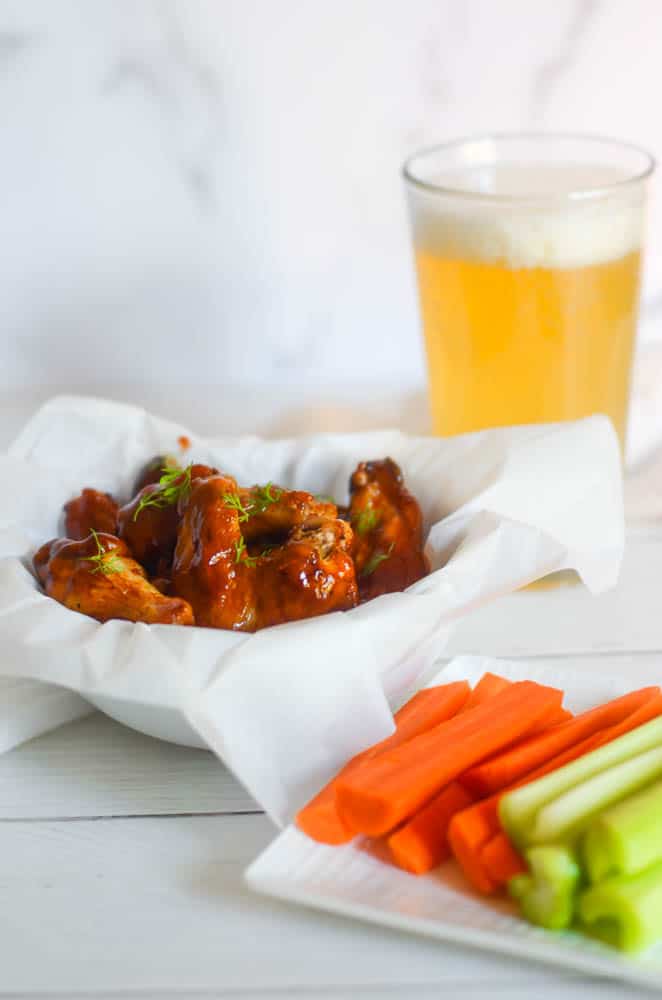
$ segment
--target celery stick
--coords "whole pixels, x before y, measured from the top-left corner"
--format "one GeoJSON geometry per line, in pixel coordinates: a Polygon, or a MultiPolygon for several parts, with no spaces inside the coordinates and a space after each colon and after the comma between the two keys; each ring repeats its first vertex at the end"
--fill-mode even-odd
{"type": "Polygon", "coordinates": [[[608,806],[623,799],[644,787],[662,774],[662,745],[614,766],[571,788],[555,800],[546,804],[537,812],[532,826],[527,835],[529,843],[548,843],[573,837],[584,829],[587,823],[596,815],[608,806]]]}
{"type": "Polygon", "coordinates": [[[528,835],[537,813],[543,806],[571,788],[606,769],[662,744],[662,716],[641,726],[627,734],[528,784],[522,786],[503,796],[498,806],[501,822],[511,839],[520,849],[531,843],[528,835]]]}
{"type": "Polygon", "coordinates": [[[509,893],[519,902],[522,914],[530,922],[548,929],[559,930],[569,926],[573,920],[581,871],[570,848],[559,845],[547,845],[527,849],[525,855],[531,874],[520,874],[511,879],[508,885],[509,893]]]}
{"type": "Polygon", "coordinates": [[[617,876],[591,887],[580,895],[578,906],[579,916],[587,932],[625,951],[638,951],[662,939],[662,861],[633,876],[617,876]]]}
{"type": "Polygon", "coordinates": [[[662,780],[614,805],[592,821],[586,832],[582,847],[584,864],[589,880],[594,883],[609,877],[635,874],[662,859],[662,780]]]}

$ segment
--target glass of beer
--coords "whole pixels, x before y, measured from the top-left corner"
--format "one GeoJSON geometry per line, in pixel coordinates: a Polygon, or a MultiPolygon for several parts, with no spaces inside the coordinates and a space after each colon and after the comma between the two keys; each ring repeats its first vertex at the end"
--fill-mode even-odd
{"type": "Polygon", "coordinates": [[[506,135],[458,141],[422,151],[409,158],[404,168],[413,232],[434,431],[445,436],[493,426],[577,419],[597,412],[609,415],[624,447],[632,357],[636,326],[646,189],[655,162],[644,150],[606,139],[559,135],[506,135]]]}

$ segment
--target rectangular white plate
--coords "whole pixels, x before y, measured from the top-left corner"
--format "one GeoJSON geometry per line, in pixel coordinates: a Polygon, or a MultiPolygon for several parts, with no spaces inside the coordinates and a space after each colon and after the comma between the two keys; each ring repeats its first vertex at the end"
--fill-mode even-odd
{"type": "MultiPolygon", "coordinates": [[[[613,949],[575,933],[552,933],[530,926],[516,915],[516,908],[507,898],[485,899],[470,889],[453,861],[426,876],[417,877],[390,866],[362,849],[359,840],[342,847],[319,846],[295,828],[287,828],[246,871],[245,880],[254,890],[281,899],[402,930],[576,970],[653,987],[662,992],[662,945],[637,958],[624,957],[613,949]]],[[[559,685],[566,691],[566,704],[576,712],[629,690],[662,680],[662,665],[639,665],[635,658],[626,672],[606,668],[598,674],[579,671],[567,661],[542,668],[532,664],[496,662],[474,656],[455,659],[439,680],[469,679],[473,683],[488,668],[515,679],[529,678],[559,685]]]]}

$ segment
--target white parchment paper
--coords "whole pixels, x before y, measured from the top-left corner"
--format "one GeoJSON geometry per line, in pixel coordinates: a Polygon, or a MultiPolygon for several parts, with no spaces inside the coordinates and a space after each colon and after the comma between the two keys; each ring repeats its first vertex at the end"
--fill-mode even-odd
{"type": "Polygon", "coordinates": [[[395,430],[347,435],[327,434],[273,441],[251,437],[207,440],[137,408],[96,399],[71,397],[51,400],[35,416],[0,462],[0,675],[58,684],[85,697],[108,696],[181,713],[277,822],[283,823],[352,755],[393,731],[391,708],[429,678],[454,620],[484,603],[551,572],[572,567],[594,593],[614,585],[624,549],[620,458],[615,434],[607,418],[595,417],[574,423],[498,429],[448,439],[409,437],[395,430]],[[139,467],[157,452],[177,453],[177,439],[184,433],[193,443],[185,459],[213,463],[246,484],[268,481],[346,499],[349,475],[358,461],[390,455],[402,466],[407,484],[422,505],[433,572],[404,593],[388,595],[351,611],[276,627],[251,635],[198,628],[111,622],[102,625],[46,598],[29,570],[35,547],[59,533],[62,504],[86,485],[126,496],[139,467]]]}

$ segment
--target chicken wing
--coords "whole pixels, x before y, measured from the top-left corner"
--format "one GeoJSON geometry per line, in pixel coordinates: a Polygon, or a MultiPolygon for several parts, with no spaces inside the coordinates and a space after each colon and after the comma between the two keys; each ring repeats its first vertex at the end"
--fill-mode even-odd
{"type": "Polygon", "coordinates": [[[272,492],[269,507],[279,506],[275,519],[264,518],[265,511],[255,512],[264,535],[257,539],[245,504],[236,504],[237,488],[234,479],[221,475],[195,482],[183,514],[174,555],[172,579],[173,591],[188,600],[194,608],[197,624],[250,632],[266,626],[353,607],[359,598],[350,554],[351,528],[342,522],[317,516],[312,527],[300,523],[281,544],[267,544],[286,524],[302,518],[301,497],[294,493],[292,514],[285,510],[288,500],[288,491],[272,492]]]}
{"type": "Polygon", "coordinates": [[[317,527],[300,526],[293,531],[287,541],[259,558],[255,570],[259,580],[257,594],[257,620],[259,628],[316,616],[338,610],[348,610],[358,603],[358,590],[354,565],[351,555],[353,535],[350,525],[341,519],[323,520],[317,527]]]}
{"type": "Polygon", "coordinates": [[[102,622],[112,619],[122,619],[136,622],[189,625],[195,624],[191,605],[181,598],[164,596],[147,580],[144,569],[131,556],[128,548],[123,541],[109,534],[92,532],[85,540],[56,539],[41,547],[34,556],[33,565],[46,593],[72,610],[89,615],[102,622]]]}
{"type": "Polygon", "coordinates": [[[117,533],[128,545],[135,558],[143,565],[151,576],[167,578],[170,571],[180,518],[179,503],[187,498],[194,480],[215,474],[217,470],[207,466],[195,464],[183,470],[174,468],[161,474],[157,482],[145,485],[131,501],[119,509],[117,520],[117,533]]]}
{"type": "Polygon", "coordinates": [[[404,486],[401,470],[391,458],[360,463],[350,479],[350,516],[355,538],[353,554],[362,602],[383,594],[403,590],[429,572],[429,565],[423,551],[422,515],[417,501],[404,486]]]}
{"type": "Polygon", "coordinates": [[[338,518],[337,509],[334,503],[319,499],[305,491],[286,490],[268,482],[265,486],[254,486],[249,489],[241,488],[237,490],[237,505],[243,536],[248,543],[258,539],[282,540],[294,529],[299,527],[308,528],[317,527],[325,520],[338,518]]]}
{"type": "Polygon", "coordinates": [[[104,533],[115,534],[117,530],[117,521],[119,506],[111,495],[86,487],[79,495],[66,503],[63,508],[65,516],[65,533],[68,538],[76,540],[87,538],[93,530],[104,533]]]}

